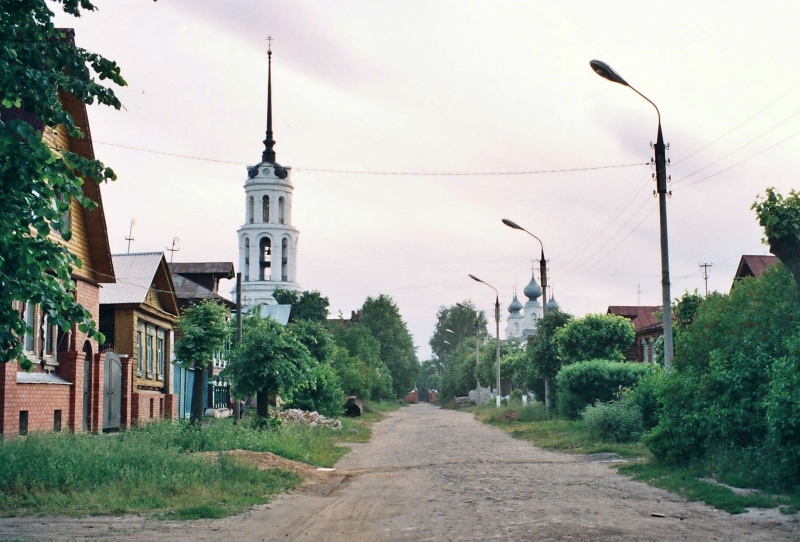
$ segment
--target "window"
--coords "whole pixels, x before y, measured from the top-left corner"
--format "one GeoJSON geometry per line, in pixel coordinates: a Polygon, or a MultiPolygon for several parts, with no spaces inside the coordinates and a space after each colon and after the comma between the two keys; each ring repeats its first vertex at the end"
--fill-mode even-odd
{"type": "Polygon", "coordinates": [[[59,202],[66,205],[66,209],[63,213],[61,217],[62,227],[58,230],[60,235],[64,238],[71,227],[71,195],[61,194],[58,197],[59,202]]]}
{"type": "Polygon", "coordinates": [[[262,199],[262,220],[265,224],[269,222],[269,206],[270,200],[269,196],[264,195],[262,199]]]}
{"type": "Polygon", "coordinates": [[[55,357],[57,348],[57,344],[56,340],[57,336],[57,327],[50,324],[46,315],[44,315],[43,320],[44,343],[43,348],[44,356],[49,357],[55,357]]]}
{"type": "Polygon", "coordinates": [[[244,272],[243,281],[249,281],[249,274],[250,252],[250,245],[249,238],[246,237],[244,241],[244,272]]]}
{"type": "Polygon", "coordinates": [[[147,366],[148,378],[152,378],[153,374],[154,364],[154,348],[155,330],[153,327],[147,326],[146,345],[146,358],[147,366]]]}
{"type": "Polygon", "coordinates": [[[288,277],[288,239],[283,237],[281,248],[281,280],[285,282],[289,280],[288,277]]]}
{"type": "Polygon", "coordinates": [[[264,281],[272,280],[271,273],[271,240],[264,236],[259,243],[259,280],[264,281]]]}
{"type": "Polygon", "coordinates": [[[157,373],[159,374],[159,378],[163,378],[164,373],[165,359],[165,332],[161,329],[157,329],[157,373]]]}
{"type": "Polygon", "coordinates": [[[62,410],[54,410],[54,432],[61,432],[62,424],[62,410]]]}
{"type": "Polygon", "coordinates": [[[142,376],[144,369],[144,362],[145,354],[143,349],[144,329],[144,325],[141,323],[139,323],[136,335],[137,341],[137,376],[142,376]]]}
{"type": "Polygon", "coordinates": [[[36,358],[40,360],[44,360],[52,365],[56,365],[55,359],[56,359],[58,328],[50,323],[45,312],[38,306],[30,302],[26,302],[20,305],[22,309],[21,317],[23,318],[27,329],[22,342],[24,351],[30,358],[36,358]]]}
{"type": "Polygon", "coordinates": [[[253,196],[248,197],[247,219],[247,220],[249,224],[253,224],[254,222],[254,200],[253,196]]]}
{"type": "Polygon", "coordinates": [[[25,302],[25,320],[26,326],[30,329],[26,330],[24,341],[24,348],[26,352],[35,354],[36,319],[36,306],[30,302],[25,302]]]}
{"type": "Polygon", "coordinates": [[[285,202],[284,197],[280,197],[279,200],[279,207],[278,211],[279,215],[279,223],[281,224],[285,224],[285,202]]]}

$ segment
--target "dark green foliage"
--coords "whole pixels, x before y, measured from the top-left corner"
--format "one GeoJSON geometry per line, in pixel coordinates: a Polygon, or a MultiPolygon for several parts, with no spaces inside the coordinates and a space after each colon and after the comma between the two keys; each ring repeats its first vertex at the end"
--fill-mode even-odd
{"type": "Polygon", "coordinates": [[[309,411],[316,411],[328,417],[338,417],[343,413],[344,397],[340,379],[332,364],[335,345],[330,332],[321,324],[312,320],[298,320],[288,326],[307,349],[316,362],[313,368],[309,385],[296,390],[288,406],[309,411]]]}
{"type": "Polygon", "coordinates": [[[390,296],[380,295],[376,298],[368,297],[363,305],[360,323],[368,329],[372,336],[376,338],[380,344],[380,358],[384,363],[391,373],[393,389],[396,396],[403,397],[413,389],[419,370],[419,365],[414,344],[405,322],[401,318],[398,308],[390,296]]]}
{"type": "Polygon", "coordinates": [[[537,334],[528,340],[526,348],[532,368],[528,374],[531,379],[555,378],[562,365],[562,360],[558,352],[558,346],[555,340],[556,333],[572,320],[572,315],[558,310],[550,310],[543,318],[539,320],[537,334]]]}
{"type": "MultiPolygon", "coordinates": [[[[22,354],[20,339],[26,333],[26,326],[11,301],[28,301],[40,305],[50,321],[66,329],[77,323],[81,330],[101,339],[89,312],[78,304],[71,292],[76,288],[69,272],[83,263],[50,233],[62,231],[61,238],[70,239],[71,232],[63,219],[71,202],[91,210],[95,204],[82,193],[84,178],[99,182],[116,179],[115,174],[98,161],[68,151],[57,155],[42,141],[42,132],[23,120],[0,121],[0,247],[0,282],[3,296],[0,305],[0,363],[18,359],[25,369],[31,364],[22,354]]],[[[44,0],[22,0],[15,2],[3,1],[0,25],[0,108],[23,108],[47,127],[63,126],[72,137],[83,138],[70,114],[62,108],[60,94],[69,93],[85,104],[99,103],[119,109],[121,105],[111,89],[101,83],[107,80],[121,86],[126,84],[114,62],[75,46],[52,22],[54,14],[44,0]]],[[[95,8],[88,0],[63,0],[58,3],[66,13],[76,16],[95,8]]]]}
{"type": "Polygon", "coordinates": [[[630,400],[641,412],[643,426],[645,430],[649,430],[653,428],[658,424],[659,418],[660,406],[656,394],[656,389],[660,384],[664,376],[663,371],[659,365],[653,371],[643,376],[633,388],[625,392],[624,396],[630,400]]]}
{"type": "Polygon", "coordinates": [[[287,304],[292,305],[292,312],[294,320],[308,320],[321,323],[325,323],[328,317],[329,298],[323,296],[317,291],[304,291],[299,293],[295,291],[280,289],[276,289],[272,294],[274,299],[280,304],[287,304]]]}
{"type": "Polygon", "coordinates": [[[619,397],[621,391],[634,386],[644,376],[654,370],[652,365],[601,360],[591,360],[564,366],[555,378],[559,390],[558,403],[559,414],[571,419],[577,419],[584,408],[598,401],[607,402],[619,397]]]}
{"type": "Polygon", "coordinates": [[[582,318],[571,320],[558,330],[555,335],[555,340],[558,350],[559,357],[566,363],[571,363],[595,359],[615,360],[620,361],[624,360],[624,351],[633,344],[635,337],[632,323],[626,318],[620,316],[608,314],[590,314],[582,318]]]}
{"type": "Polygon", "coordinates": [[[688,328],[691,324],[697,311],[702,303],[704,298],[696,290],[692,293],[685,291],[681,298],[676,300],[677,302],[673,304],[674,319],[673,323],[676,330],[682,331],[688,328]]]}
{"type": "Polygon", "coordinates": [[[357,323],[340,324],[334,323],[330,328],[337,346],[332,357],[332,364],[340,378],[342,387],[346,395],[354,395],[364,399],[372,399],[377,400],[395,397],[392,387],[392,378],[389,370],[380,358],[380,343],[372,336],[367,328],[357,323]]]}
{"type": "MultiPolygon", "coordinates": [[[[476,370],[475,337],[463,342],[454,350],[448,354],[441,365],[442,376],[440,380],[439,397],[441,402],[460,396],[465,396],[476,387],[479,376],[476,370]]],[[[480,352],[481,363],[494,368],[495,353],[494,341],[482,345],[480,352]]],[[[481,385],[485,387],[493,384],[494,376],[491,381],[485,380],[480,381],[481,385]]]]}
{"type": "MultiPolygon", "coordinates": [[[[214,355],[220,352],[230,335],[231,329],[227,322],[230,314],[227,308],[223,305],[211,300],[204,301],[185,310],[177,323],[177,330],[180,336],[176,342],[174,350],[175,358],[185,367],[195,367],[197,375],[212,362],[214,355]]],[[[196,424],[201,424],[203,413],[203,378],[194,378],[190,420],[196,424]]]]}
{"type": "Polygon", "coordinates": [[[776,405],[783,404],[771,391],[782,387],[782,383],[772,379],[790,376],[783,371],[784,363],[772,368],[776,361],[791,355],[786,341],[795,334],[800,318],[792,276],[784,266],[776,265],[758,279],[745,279],[738,282],[729,295],[715,294],[708,296],[698,310],[691,326],[681,334],[677,343],[673,368],[656,388],[658,398],[662,406],[659,425],[646,437],[646,442],[657,458],[668,463],[702,459],[722,449],[734,448],[741,449],[762,446],[769,432],[767,414],[770,398],[776,405]]]}
{"type": "Polygon", "coordinates": [[[592,435],[605,441],[616,442],[632,442],[638,440],[644,431],[641,411],[627,396],[623,396],[621,399],[604,403],[599,401],[592,405],[586,407],[581,414],[584,422],[592,435]]]}
{"type": "Polygon", "coordinates": [[[449,307],[440,307],[437,316],[437,324],[429,342],[434,356],[441,361],[445,359],[447,355],[468,339],[472,339],[476,336],[475,325],[477,317],[478,334],[479,340],[484,341],[487,336],[487,321],[484,311],[476,311],[471,301],[462,302],[467,308],[456,305],[449,307]]]}
{"type": "Polygon", "coordinates": [[[791,189],[789,197],[784,198],[781,194],[775,192],[774,188],[768,188],[764,198],[755,202],[752,207],[756,212],[760,223],[764,228],[766,240],[770,247],[770,252],[779,258],[783,264],[787,266],[794,278],[797,297],[800,302],[800,193],[791,189]]]}
{"type": "Polygon", "coordinates": [[[417,386],[421,391],[436,390],[440,390],[444,368],[438,360],[426,360],[421,363],[419,375],[417,379],[417,386]]]}
{"type": "MultiPolygon", "coordinates": [[[[527,360],[520,344],[514,341],[500,341],[501,380],[506,381],[519,376],[514,372],[525,366],[527,360]]],[[[493,337],[483,345],[480,351],[480,359],[472,379],[478,378],[482,387],[492,386],[496,387],[497,360],[496,353],[496,342],[493,337]]],[[[472,362],[474,366],[474,345],[473,343],[472,356],[472,362]]]]}
{"type": "Polygon", "coordinates": [[[771,380],[767,404],[767,421],[769,436],[768,445],[775,450],[778,460],[773,462],[778,466],[778,476],[785,480],[800,481],[800,328],[787,343],[789,353],[773,362],[771,380]]]}
{"type": "Polygon", "coordinates": [[[259,394],[259,416],[267,416],[266,402],[260,399],[280,394],[284,400],[290,401],[296,391],[313,385],[314,370],[318,364],[309,351],[290,327],[282,326],[270,318],[263,319],[256,315],[244,318],[242,342],[232,351],[231,360],[223,374],[232,381],[233,386],[237,393],[248,395],[259,394]]]}

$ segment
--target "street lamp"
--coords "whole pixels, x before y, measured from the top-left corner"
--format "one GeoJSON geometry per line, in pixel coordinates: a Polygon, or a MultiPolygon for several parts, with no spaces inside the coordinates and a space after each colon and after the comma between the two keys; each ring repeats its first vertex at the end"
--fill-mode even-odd
{"type": "Polygon", "coordinates": [[[657,189],[659,200],[662,285],[663,318],[664,334],[664,359],[665,367],[670,367],[673,355],[673,337],[671,307],[668,244],[668,237],[666,207],[667,187],[665,146],[661,126],[660,112],[654,103],[628,83],[607,64],[598,60],[592,60],[589,65],[600,76],[612,82],[627,86],[652,105],[656,110],[658,117],[657,141],[654,147],[657,189]]]}
{"type": "MultiPolygon", "coordinates": [[[[545,317],[547,310],[547,268],[542,241],[538,237],[509,219],[502,219],[502,223],[513,229],[520,230],[528,234],[539,242],[541,249],[540,271],[541,277],[543,297],[542,316],[545,317]]],[[[548,414],[550,413],[550,382],[549,378],[544,378],[545,392],[545,407],[548,414]]]]}
{"type": "Polygon", "coordinates": [[[530,232],[509,219],[502,219],[502,223],[513,229],[520,230],[528,234],[534,238],[539,242],[541,249],[540,270],[541,282],[543,297],[542,315],[546,315],[547,295],[547,268],[542,241],[535,235],[530,232]]]}
{"type": "MultiPolygon", "coordinates": [[[[475,333],[475,343],[476,365],[476,371],[479,365],[480,350],[479,339],[479,328],[478,315],[477,311],[473,308],[469,306],[465,305],[461,303],[456,303],[457,306],[471,311],[474,315],[475,319],[474,325],[475,333]]],[[[480,383],[479,379],[476,380],[477,386],[476,390],[477,394],[478,403],[479,405],[481,400],[480,395],[480,383]]]]}
{"type": "Polygon", "coordinates": [[[471,279],[484,284],[494,290],[496,294],[495,311],[496,333],[496,362],[497,366],[496,371],[496,382],[497,386],[496,405],[499,409],[500,405],[501,382],[500,381],[500,350],[499,327],[500,316],[499,301],[499,294],[496,288],[482,280],[471,274],[467,274],[471,279]]]}

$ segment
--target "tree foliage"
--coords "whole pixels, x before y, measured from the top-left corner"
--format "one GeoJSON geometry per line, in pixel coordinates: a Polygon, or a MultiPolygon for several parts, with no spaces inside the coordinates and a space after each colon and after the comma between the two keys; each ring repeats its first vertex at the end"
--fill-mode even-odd
{"type": "Polygon", "coordinates": [[[593,359],[624,360],[623,352],[634,343],[635,337],[632,323],[626,318],[620,316],[608,314],[591,314],[578,319],[571,320],[555,333],[555,339],[559,356],[564,362],[571,363],[593,359]]]}
{"type": "Polygon", "coordinates": [[[231,315],[228,309],[223,305],[211,300],[204,301],[185,310],[178,321],[176,329],[178,338],[175,343],[174,352],[176,359],[185,367],[195,369],[190,419],[192,423],[198,424],[202,421],[203,409],[203,371],[212,361],[215,355],[221,351],[230,335],[231,329],[227,321],[231,315]]]}
{"type": "Polygon", "coordinates": [[[797,294],[800,301],[800,193],[791,190],[788,197],[784,197],[772,188],[768,188],[764,197],[756,201],[752,207],[756,212],[760,223],[764,229],[766,237],[765,241],[770,247],[770,252],[779,258],[789,269],[794,277],[797,294]]]}
{"type": "Polygon", "coordinates": [[[231,379],[234,388],[241,394],[258,394],[258,416],[267,417],[267,405],[266,398],[280,395],[284,400],[291,401],[296,392],[313,384],[317,362],[306,347],[290,327],[281,325],[270,318],[260,318],[257,314],[244,318],[242,342],[232,351],[231,360],[225,370],[225,376],[231,379]]]}
{"type": "Polygon", "coordinates": [[[328,317],[329,298],[321,296],[320,291],[304,291],[299,293],[296,291],[281,289],[276,289],[273,293],[273,298],[280,304],[288,304],[293,306],[292,311],[295,320],[308,320],[323,323],[325,323],[328,317]]]}
{"type": "Polygon", "coordinates": [[[330,327],[337,347],[332,357],[333,365],[340,377],[343,389],[346,394],[371,399],[387,399],[395,396],[393,391],[391,374],[389,370],[380,358],[380,343],[372,336],[367,328],[358,323],[334,324],[330,327]]]}
{"type": "Polygon", "coordinates": [[[452,352],[468,338],[475,337],[476,318],[479,340],[484,341],[488,335],[487,328],[487,321],[484,311],[476,311],[471,301],[463,301],[464,307],[457,305],[447,307],[441,307],[437,313],[437,322],[429,343],[435,357],[441,361],[445,359],[448,353],[452,352]]]}
{"type": "MultiPolygon", "coordinates": [[[[83,265],[56,237],[69,238],[71,233],[64,218],[72,202],[90,209],[95,205],[82,191],[84,179],[99,182],[115,178],[114,173],[98,161],[67,151],[55,152],[42,140],[42,127],[65,130],[72,137],[85,138],[61,103],[68,94],[85,104],[99,103],[119,109],[121,105],[111,88],[103,85],[104,80],[122,86],[126,85],[115,62],[75,46],[73,39],[52,23],[54,14],[44,0],[3,1],[0,16],[0,104],[5,111],[23,108],[31,120],[0,120],[0,201],[0,281],[3,301],[0,305],[0,363],[17,358],[27,367],[19,340],[27,331],[11,301],[28,301],[40,305],[50,320],[63,328],[76,324],[91,336],[99,335],[88,311],[79,305],[72,294],[75,285],[70,275],[72,269],[83,265]]],[[[57,2],[66,13],[76,16],[95,9],[89,0],[62,0],[57,2]]]]}
{"type": "MultiPolygon", "coordinates": [[[[536,335],[529,339],[526,348],[531,368],[529,376],[536,379],[554,379],[563,363],[558,351],[558,346],[555,340],[557,332],[573,319],[571,315],[557,309],[548,311],[543,318],[539,320],[536,335]]],[[[533,386],[529,382],[529,388],[533,386]]]]}
{"type": "Polygon", "coordinates": [[[368,297],[362,306],[360,323],[367,328],[372,336],[376,338],[380,344],[380,357],[391,373],[393,388],[396,396],[404,396],[413,389],[419,369],[419,365],[414,344],[405,322],[401,318],[398,307],[388,295],[380,295],[376,298],[368,297]]]}

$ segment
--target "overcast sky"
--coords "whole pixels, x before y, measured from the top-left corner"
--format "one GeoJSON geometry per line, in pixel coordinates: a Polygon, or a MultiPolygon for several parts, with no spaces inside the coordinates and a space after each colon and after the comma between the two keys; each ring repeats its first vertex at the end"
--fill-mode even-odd
{"type": "Polygon", "coordinates": [[[77,20],[60,14],[57,24],[76,28],[77,45],[117,61],[129,86],[117,91],[126,109],[89,108],[96,153],[120,178],[102,189],[112,251],[125,253],[130,219],[135,219],[131,252],[163,250],[179,237],[175,261],[238,261],[236,229],[244,222],[246,166],[259,162],[265,126],[267,36],[273,36],[273,100],[277,161],[293,168],[294,193],[293,222],[299,228],[298,281],[330,297],[332,317],[359,308],[368,294],[393,296],[425,360],[437,309],[469,298],[491,315],[494,292],[466,277],[473,273],[500,290],[503,320],[515,286],[523,290],[539,251],[535,240],[500,224],[508,216],[543,239],[551,282],[561,307],[577,315],[607,311],[607,306],[661,303],[658,213],[649,161],[657,123],[655,109],[629,89],[597,77],[587,62],[601,58],[659,106],[670,158],[673,196],[668,203],[673,298],[703,285],[701,263],[710,263],[708,289],[727,292],[741,254],[766,254],[751,203],[769,185],[786,192],[797,185],[800,166],[800,56],[797,51],[798,2],[753,2],[736,5],[723,1],[627,2],[373,1],[97,0],[100,11],[77,20]],[[471,173],[467,176],[375,175],[314,171],[471,173]],[[121,148],[112,144],[213,160],[188,159],[121,148]],[[579,171],[512,175],[474,175],[563,169],[579,171]]]}

